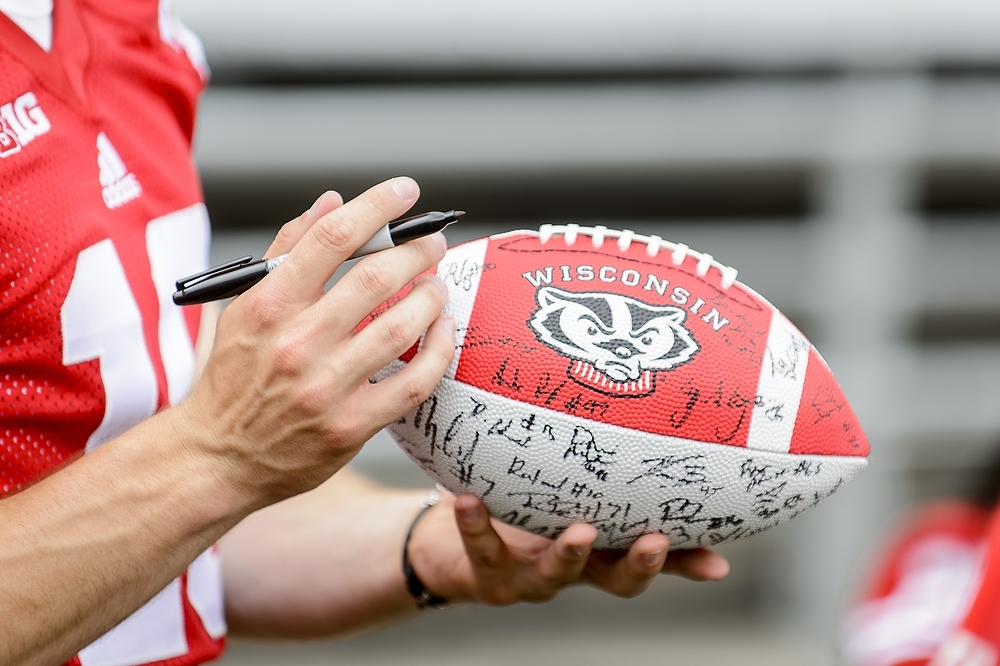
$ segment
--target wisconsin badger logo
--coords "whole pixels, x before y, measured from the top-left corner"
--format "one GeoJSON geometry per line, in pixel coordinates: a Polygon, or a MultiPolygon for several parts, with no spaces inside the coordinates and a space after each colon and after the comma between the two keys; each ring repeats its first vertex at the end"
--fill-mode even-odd
{"type": "Polygon", "coordinates": [[[637,397],[651,393],[655,388],[655,371],[666,371],[688,362],[700,348],[683,324],[686,314],[682,309],[671,306],[654,306],[635,299],[615,294],[597,292],[573,293],[543,286],[536,294],[538,306],[528,323],[539,340],[572,359],[567,372],[572,379],[592,389],[606,394],[627,397],[637,397]]]}

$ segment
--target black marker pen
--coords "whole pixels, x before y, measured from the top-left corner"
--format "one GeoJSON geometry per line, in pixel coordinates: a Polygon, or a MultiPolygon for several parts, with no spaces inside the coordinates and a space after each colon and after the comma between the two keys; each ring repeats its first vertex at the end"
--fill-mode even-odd
{"type": "MultiPolygon", "coordinates": [[[[284,261],[286,255],[254,261],[251,256],[246,256],[176,281],[177,290],[173,295],[173,302],[178,305],[191,305],[230,298],[245,292],[262,279],[284,261]]],[[[466,212],[453,210],[448,212],[430,212],[388,223],[361,247],[351,255],[350,259],[358,258],[430,235],[441,230],[460,219],[466,212]]]]}

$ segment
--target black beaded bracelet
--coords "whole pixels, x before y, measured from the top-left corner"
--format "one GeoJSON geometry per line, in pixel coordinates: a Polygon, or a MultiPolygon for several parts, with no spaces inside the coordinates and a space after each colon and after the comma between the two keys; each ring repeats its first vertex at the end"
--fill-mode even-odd
{"type": "Polygon", "coordinates": [[[407,591],[414,599],[419,609],[436,608],[442,608],[448,606],[448,600],[430,593],[417,575],[410,561],[408,552],[409,542],[416,525],[426,512],[440,500],[440,491],[435,491],[422,501],[420,510],[413,520],[405,538],[402,553],[402,565],[407,591]]]}

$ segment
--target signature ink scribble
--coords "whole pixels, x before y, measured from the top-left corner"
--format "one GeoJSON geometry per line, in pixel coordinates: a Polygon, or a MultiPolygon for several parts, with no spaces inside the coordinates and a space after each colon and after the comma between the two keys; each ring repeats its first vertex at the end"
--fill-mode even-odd
{"type": "Polygon", "coordinates": [[[785,407],[785,403],[779,403],[768,407],[764,412],[765,416],[769,421],[776,422],[783,422],[785,417],[783,411],[785,407]]]}
{"type": "Polygon", "coordinates": [[[462,342],[458,347],[462,349],[469,349],[479,347],[499,347],[516,353],[519,358],[536,352],[538,348],[533,345],[523,343],[509,336],[496,336],[482,331],[481,327],[474,326],[464,328],[460,327],[457,331],[458,337],[462,342]]]}
{"type": "Polygon", "coordinates": [[[793,475],[809,477],[817,475],[821,473],[823,464],[821,461],[805,460],[801,460],[797,466],[793,471],[793,475]]]}
{"type": "Polygon", "coordinates": [[[549,386],[552,381],[550,373],[543,372],[539,379],[534,395],[535,399],[540,399],[544,394],[545,398],[545,406],[549,405],[555,401],[561,390],[567,385],[567,380],[562,381],[550,389],[549,386]]]}
{"type": "Polygon", "coordinates": [[[461,421],[465,415],[461,413],[453,419],[442,441],[441,452],[450,462],[449,470],[459,481],[462,485],[467,487],[472,484],[474,464],[472,458],[478,445],[480,435],[478,430],[474,432],[471,442],[464,444],[457,437],[461,428],[461,421]]]}
{"type": "Polygon", "coordinates": [[[438,426],[435,420],[435,414],[438,402],[436,396],[432,396],[428,399],[421,403],[416,410],[413,420],[413,427],[419,429],[424,423],[424,437],[430,440],[430,455],[434,456],[435,450],[437,443],[438,426]]]}
{"type": "Polygon", "coordinates": [[[597,519],[603,506],[599,500],[594,506],[575,500],[564,500],[556,493],[524,491],[526,492],[511,492],[507,493],[509,497],[523,500],[522,508],[535,510],[546,514],[570,519],[579,522],[585,522],[597,519]]]}
{"type": "Polygon", "coordinates": [[[807,357],[810,346],[803,338],[793,334],[787,347],[783,349],[774,349],[769,346],[766,352],[770,362],[771,377],[780,377],[796,381],[799,367],[803,359],[807,357]]]}
{"type": "Polygon", "coordinates": [[[661,488],[695,485],[705,484],[708,480],[704,463],[705,455],[677,456],[670,455],[666,457],[646,459],[641,462],[647,467],[644,472],[626,483],[631,484],[643,478],[653,478],[659,480],[661,488]]]}
{"type": "Polygon", "coordinates": [[[830,391],[820,388],[815,394],[809,404],[815,412],[816,416],[814,424],[818,423],[822,420],[831,417],[836,413],[843,409],[845,403],[841,400],[836,399],[830,391]]]}
{"type": "Polygon", "coordinates": [[[604,492],[597,491],[588,487],[586,483],[574,483],[569,492],[574,497],[579,498],[583,497],[588,498],[600,499],[604,496],[604,492]]]}
{"type": "Polygon", "coordinates": [[[543,423],[536,423],[536,415],[534,413],[519,419],[498,419],[492,423],[487,433],[489,435],[498,435],[523,448],[528,448],[532,441],[544,443],[555,442],[555,437],[551,425],[543,423]]]}
{"type": "Polygon", "coordinates": [[[716,517],[707,519],[707,523],[706,528],[710,530],[716,530],[731,526],[740,526],[746,521],[734,515],[729,515],[724,517],[716,517]]]}
{"type": "Polygon", "coordinates": [[[682,525],[674,525],[666,532],[660,532],[667,535],[670,539],[671,545],[684,545],[690,543],[693,539],[693,538],[682,525]]]}
{"type": "MultiPolygon", "coordinates": [[[[734,389],[729,397],[724,403],[726,408],[730,410],[738,410],[739,414],[738,418],[731,431],[726,434],[720,428],[716,428],[716,436],[720,443],[726,443],[733,440],[740,431],[752,407],[758,403],[758,398],[756,395],[750,398],[742,396],[738,389],[734,389]]],[[[722,406],[723,383],[720,381],[715,401],[716,406],[722,406]]]]}
{"type": "Polygon", "coordinates": [[[706,408],[713,409],[712,420],[718,424],[735,419],[731,426],[717,426],[715,430],[716,442],[727,443],[733,440],[744,427],[751,409],[761,403],[759,396],[747,397],[742,394],[739,387],[733,388],[728,387],[721,380],[713,393],[705,394],[690,380],[678,390],[688,399],[682,408],[669,413],[668,420],[673,428],[680,429],[685,425],[696,411],[702,412],[706,408]]]}
{"type": "Polygon", "coordinates": [[[778,478],[783,476],[790,471],[786,468],[779,467],[766,463],[759,463],[751,458],[745,461],[741,466],[740,478],[747,482],[746,492],[750,492],[763,484],[768,483],[778,478]]]}
{"type": "Polygon", "coordinates": [[[519,515],[517,511],[511,510],[499,517],[499,520],[510,525],[521,527],[525,527],[532,517],[532,515],[530,514],[519,515]]]}
{"type": "Polygon", "coordinates": [[[456,287],[468,292],[473,288],[473,282],[476,275],[495,268],[495,264],[476,262],[465,258],[462,262],[454,261],[443,264],[439,266],[438,273],[439,277],[447,283],[450,283],[456,287]]]}
{"type": "Polygon", "coordinates": [[[541,471],[540,469],[536,469],[532,474],[526,473],[523,471],[526,464],[526,461],[515,456],[511,464],[508,469],[507,474],[526,480],[531,484],[535,484],[541,471]]]}
{"type": "Polygon", "coordinates": [[[501,387],[505,386],[509,387],[515,391],[520,391],[522,387],[519,380],[519,368],[514,368],[512,377],[508,377],[507,368],[511,358],[507,357],[503,361],[501,365],[497,370],[493,378],[493,383],[501,387]]]}
{"type": "Polygon", "coordinates": [[[670,414],[669,420],[674,429],[683,427],[693,412],[694,409],[699,400],[701,392],[698,388],[694,387],[692,380],[688,380],[684,387],[679,390],[689,398],[684,408],[680,412],[675,411],[670,414]]]}
{"type": "Polygon", "coordinates": [[[479,479],[485,482],[488,486],[487,490],[480,495],[480,499],[484,499],[495,489],[496,482],[484,476],[480,475],[479,479]]]}
{"type": "Polygon", "coordinates": [[[509,441],[521,447],[526,448],[531,439],[531,435],[527,435],[521,438],[516,437],[517,432],[509,433],[513,424],[513,419],[504,420],[500,419],[493,423],[486,434],[491,435],[499,435],[504,437],[509,441]]]}
{"type": "Polygon", "coordinates": [[[526,469],[527,461],[516,456],[514,458],[508,469],[508,475],[514,476],[527,481],[532,485],[538,483],[541,485],[553,490],[560,490],[565,486],[570,477],[563,477],[562,479],[556,480],[541,478],[542,473],[542,469],[536,469],[532,472],[530,467],[526,469]]]}
{"type": "Polygon", "coordinates": [[[581,426],[575,426],[570,444],[563,456],[564,460],[571,456],[584,458],[583,466],[585,470],[594,474],[600,481],[608,481],[608,467],[616,462],[611,458],[617,454],[617,448],[604,449],[596,442],[593,433],[589,430],[581,426]]]}
{"type": "Polygon", "coordinates": [[[663,510],[661,522],[665,523],[669,521],[682,521],[688,523],[696,522],[695,517],[702,511],[703,507],[702,503],[693,502],[685,498],[675,498],[659,505],[663,510]]]}
{"type": "Polygon", "coordinates": [[[783,501],[780,494],[785,490],[788,482],[782,482],[776,486],[757,494],[751,510],[754,514],[761,518],[768,519],[780,513],[784,508],[783,501]]]}

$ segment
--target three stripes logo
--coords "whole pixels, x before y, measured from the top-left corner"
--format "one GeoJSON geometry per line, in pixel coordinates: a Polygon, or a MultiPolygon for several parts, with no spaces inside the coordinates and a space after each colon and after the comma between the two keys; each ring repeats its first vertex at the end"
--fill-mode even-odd
{"type": "Polygon", "coordinates": [[[139,197],[142,192],[142,187],[134,174],[130,173],[121,157],[104,132],[100,132],[97,139],[99,178],[102,189],[103,200],[109,209],[115,209],[139,197]]]}

